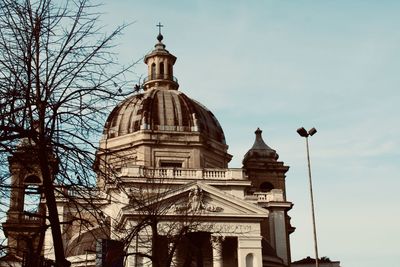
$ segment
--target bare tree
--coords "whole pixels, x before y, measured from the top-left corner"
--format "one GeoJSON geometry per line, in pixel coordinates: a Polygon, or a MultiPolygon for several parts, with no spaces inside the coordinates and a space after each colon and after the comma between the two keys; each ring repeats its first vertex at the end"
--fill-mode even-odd
{"type": "MultiPolygon", "coordinates": [[[[77,187],[92,187],[96,180],[92,168],[97,143],[104,117],[115,104],[126,95],[124,73],[129,67],[117,67],[115,54],[111,52],[113,39],[119,35],[126,25],[119,27],[106,36],[98,25],[99,14],[95,11],[96,5],[91,4],[89,0],[66,0],[62,1],[42,0],[2,0],[0,6],[0,159],[2,166],[7,166],[7,157],[14,155],[22,139],[29,143],[32,151],[36,157],[42,179],[42,188],[54,243],[55,258],[57,266],[68,266],[62,241],[62,232],[56,204],[56,194],[65,194],[55,184],[70,189],[77,187]],[[57,165],[57,175],[53,175],[55,170],[51,167],[54,159],[57,165]]],[[[0,169],[2,187],[6,189],[9,175],[4,167],[0,169]]]]}

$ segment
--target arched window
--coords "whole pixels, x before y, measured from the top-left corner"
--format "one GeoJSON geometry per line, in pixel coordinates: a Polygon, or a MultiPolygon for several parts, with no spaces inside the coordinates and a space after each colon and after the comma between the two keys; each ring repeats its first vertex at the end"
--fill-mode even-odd
{"type": "Polygon", "coordinates": [[[164,79],[164,64],[165,63],[161,62],[159,68],[160,78],[163,79],[164,79]]]}
{"type": "Polygon", "coordinates": [[[156,65],[154,62],[151,66],[151,79],[155,79],[156,77],[156,65]]]}
{"type": "Polygon", "coordinates": [[[40,201],[41,197],[39,186],[39,185],[30,184],[25,187],[24,198],[24,211],[32,213],[37,213],[39,210],[40,201]]]}
{"type": "Polygon", "coordinates": [[[35,175],[31,175],[27,176],[24,180],[24,183],[27,184],[41,184],[41,182],[40,178],[35,175]]]}
{"type": "Polygon", "coordinates": [[[254,259],[254,257],[252,253],[250,253],[246,255],[246,267],[253,267],[254,259]]]}
{"type": "Polygon", "coordinates": [[[263,192],[268,192],[272,190],[273,188],[274,190],[274,186],[269,182],[263,182],[260,186],[260,191],[263,192]]]}
{"type": "Polygon", "coordinates": [[[34,175],[30,175],[24,179],[25,188],[24,193],[24,211],[32,213],[37,213],[39,208],[41,196],[40,187],[41,182],[40,178],[34,175]]]}

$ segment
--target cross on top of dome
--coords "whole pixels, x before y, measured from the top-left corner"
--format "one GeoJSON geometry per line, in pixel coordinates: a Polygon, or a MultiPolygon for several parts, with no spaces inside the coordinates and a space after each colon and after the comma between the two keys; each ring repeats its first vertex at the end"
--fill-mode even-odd
{"type": "Polygon", "coordinates": [[[159,33],[157,37],[157,39],[160,43],[163,39],[163,35],[161,33],[161,28],[165,26],[163,25],[159,22],[159,23],[155,26],[159,28],[159,33]]]}

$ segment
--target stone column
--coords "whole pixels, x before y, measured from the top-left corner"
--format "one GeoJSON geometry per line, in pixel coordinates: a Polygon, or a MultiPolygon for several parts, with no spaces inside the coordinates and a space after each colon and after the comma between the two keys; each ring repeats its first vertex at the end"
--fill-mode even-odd
{"type": "Polygon", "coordinates": [[[151,267],[152,265],[151,261],[146,257],[137,254],[151,255],[151,236],[147,235],[148,234],[143,234],[144,230],[143,232],[140,232],[133,242],[135,242],[134,247],[134,251],[137,253],[134,258],[134,267],[151,267]]]}
{"type": "MultiPolygon", "coordinates": [[[[50,226],[45,231],[45,237],[43,247],[43,251],[44,257],[48,259],[55,260],[54,247],[52,235],[50,226]]],[[[48,211],[46,211],[46,216],[49,216],[48,211]]],[[[46,218],[46,224],[49,224],[49,222],[46,218]]]]}
{"type": "Polygon", "coordinates": [[[135,262],[136,258],[135,260],[136,255],[134,254],[136,251],[136,249],[134,245],[132,244],[128,247],[128,251],[127,251],[129,255],[127,257],[126,261],[127,267],[137,267],[135,266],[135,262]]]}
{"type": "MultiPolygon", "coordinates": [[[[178,246],[176,246],[175,250],[172,256],[171,265],[173,267],[179,266],[178,257],[179,254],[178,250],[178,246]]],[[[168,249],[169,253],[173,253],[171,252],[173,248],[173,246],[176,244],[172,243],[169,243],[169,245],[168,249]]]]}
{"type": "Polygon", "coordinates": [[[221,236],[212,235],[211,238],[212,253],[213,263],[213,267],[222,267],[223,265],[222,251],[222,247],[223,237],[221,236]]]}

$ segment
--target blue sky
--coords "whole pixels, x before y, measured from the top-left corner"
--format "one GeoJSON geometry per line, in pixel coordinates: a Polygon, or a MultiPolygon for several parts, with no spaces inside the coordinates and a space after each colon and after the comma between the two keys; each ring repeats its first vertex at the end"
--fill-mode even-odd
{"type": "MultiPolygon", "coordinates": [[[[310,139],[320,256],[328,256],[334,260],[340,260],[345,267],[398,266],[400,231],[400,210],[397,206],[400,201],[400,178],[400,125],[399,121],[400,55],[400,1],[207,1],[158,1],[104,0],[102,19],[107,28],[126,22],[134,22],[119,40],[118,52],[121,63],[137,61],[153,48],[157,31],[156,25],[159,21],[165,25],[163,29],[164,41],[169,51],[178,57],[174,72],[180,82],[180,90],[207,106],[216,116],[224,129],[230,152],[234,157],[229,167],[240,167],[243,156],[253,143],[255,128],[261,127],[265,142],[278,151],[281,160],[291,167],[287,175],[287,196],[295,205],[290,213],[296,232],[291,236],[293,261],[313,254],[311,221],[304,140],[297,135],[296,129],[302,126],[306,128],[317,127],[318,133],[310,139]]],[[[146,74],[145,64],[139,63],[129,78],[134,79],[146,74]]]]}

